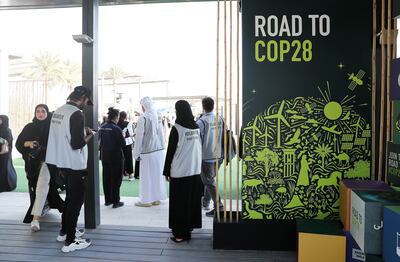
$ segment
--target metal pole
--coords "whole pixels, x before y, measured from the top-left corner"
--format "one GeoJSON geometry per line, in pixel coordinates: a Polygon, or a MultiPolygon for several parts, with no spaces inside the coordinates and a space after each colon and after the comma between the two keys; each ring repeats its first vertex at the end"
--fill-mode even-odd
{"type": "MultiPolygon", "coordinates": [[[[98,44],[98,14],[99,0],[84,0],[82,5],[83,17],[83,24],[82,33],[87,35],[94,39],[93,43],[86,44],[82,44],[82,84],[92,90],[94,106],[88,106],[84,111],[86,125],[94,129],[98,130],[98,44]]],[[[88,159],[88,175],[86,181],[85,203],[84,207],[85,215],[85,228],[96,228],[96,226],[100,224],[100,210],[99,187],[99,168],[98,145],[98,138],[96,135],[88,145],[89,158],[88,159]]]]}

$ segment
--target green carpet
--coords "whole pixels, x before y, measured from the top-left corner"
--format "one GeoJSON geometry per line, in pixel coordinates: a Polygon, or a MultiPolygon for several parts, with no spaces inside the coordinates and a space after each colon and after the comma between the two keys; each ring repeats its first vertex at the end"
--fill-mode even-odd
{"type": "MultiPolygon", "coordinates": [[[[24,162],[22,158],[13,159],[13,163],[17,173],[17,187],[13,192],[28,192],[28,188],[26,176],[24,168],[24,162]]],[[[121,187],[120,192],[121,196],[138,197],[139,180],[129,181],[124,177],[121,187]]],[[[232,194],[233,199],[236,199],[236,157],[232,163],[233,163],[232,168],[232,190],[233,196],[232,194]]],[[[223,167],[220,167],[219,174],[219,189],[222,195],[224,191],[224,171],[223,167]]],[[[227,200],[230,196],[229,185],[229,164],[227,167],[227,174],[226,178],[227,184],[226,183],[227,200]]],[[[102,176],[102,166],[99,161],[100,189],[101,195],[103,195],[102,176]]]]}

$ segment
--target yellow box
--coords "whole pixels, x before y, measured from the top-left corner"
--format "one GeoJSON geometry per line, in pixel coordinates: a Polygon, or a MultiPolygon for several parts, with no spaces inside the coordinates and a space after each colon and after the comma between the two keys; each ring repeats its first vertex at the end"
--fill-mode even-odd
{"type": "Polygon", "coordinates": [[[346,236],[330,235],[316,234],[299,232],[298,239],[298,262],[346,262],[346,236]]]}

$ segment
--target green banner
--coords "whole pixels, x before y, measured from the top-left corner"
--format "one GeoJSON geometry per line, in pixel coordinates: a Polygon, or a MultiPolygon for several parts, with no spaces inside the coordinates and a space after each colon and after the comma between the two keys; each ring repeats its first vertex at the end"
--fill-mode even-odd
{"type": "Polygon", "coordinates": [[[388,182],[395,186],[400,186],[400,145],[392,142],[387,142],[386,166],[387,172],[387,178],[388,182]]]}
{"type": "Polygon", "coordinates": [[[269,0],[242,0],[243,41],[243,180],[242,194],[243,202],[243,217],[249,219],[293,219],[298,217],[328,219],[338,218],[339,198],[338,184],[341,179],[347,178],[368,179],[370,174],[370,154],[371,134],[370,117],[371,89],[372,1],[358,0],[351,1],[337,0],[319,1],[313,0],[301,1],[289,0],[285,1],[269,0]]]}

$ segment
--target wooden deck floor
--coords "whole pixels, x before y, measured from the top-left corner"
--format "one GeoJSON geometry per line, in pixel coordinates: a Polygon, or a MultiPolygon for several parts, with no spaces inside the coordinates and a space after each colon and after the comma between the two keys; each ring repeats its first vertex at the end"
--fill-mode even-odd
{"type": "Polygon", "coordinates": [[[240,251],[212,250],[212,230],[195,230],[189,243],[176,244],[169,239],[170,235],[169,228],[159,228],[124,226],[100,226],[94,230],[86,230],[85,237],[92,239],[92,245],[87,249],[65,254],[60,251],[63,243],[57,243],[55,239],[58,233],[59,225],[55,223],[41,223],[41,231],[32,234],[29,226],[16,221],[0,221],[0,261],[57,261],[61,262],[66,261],[155,261],[164,262],[169,261],[180,262],[187,261],[191,262],[210,261],[220,262],[227,261],[248,261],[281,262],[296,261],[295,252],[257,251],[240,251]]]}

